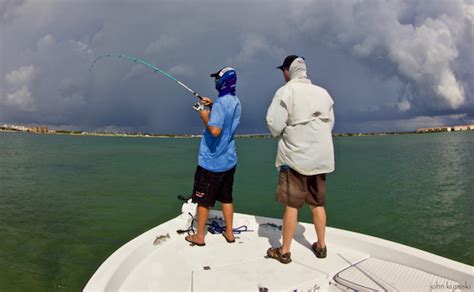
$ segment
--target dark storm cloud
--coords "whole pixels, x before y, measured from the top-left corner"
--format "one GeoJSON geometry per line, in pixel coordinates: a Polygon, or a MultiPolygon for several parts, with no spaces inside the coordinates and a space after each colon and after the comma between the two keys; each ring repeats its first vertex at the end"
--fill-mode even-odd
{"type": "Polygon", "coordinates": [[[8,22],[14,17],[16,12],[16,8],[20,6],[24,3],[25,0],[3,0],[0,4],[0,23],[4,23],[8,22]]]}
{"type": "Polygon", "coordinates": [[[243,105],[241,132],[266,132],[264,118],[267,107],[275,91],[283,83],[281,73],[274,69],[286,54],[294,53],[306,56],[311,80],[329,90],[336,102],[336,131],[355,131],[412,129],[432,123],[460,123],[473,120],[473,31],[474,1],[447,0],[433,1],[345,1],[244,1],[236,2],[198,1],[11,1],[0,2],[1,29],[0,62],[0,123],[46,124],[58,127],[135,131],[194,133],[201,131],[202,125],[191,107],[193,98],[173,82],[141,66],[121,60],[101,59],[91,74],[89,68],[94,59],[105,52],[117,52],[140,56],[168,71],[203,95],[215,97],[212,80],[207,75],[226,64],[238,69],[238,93],[243,105]]]}

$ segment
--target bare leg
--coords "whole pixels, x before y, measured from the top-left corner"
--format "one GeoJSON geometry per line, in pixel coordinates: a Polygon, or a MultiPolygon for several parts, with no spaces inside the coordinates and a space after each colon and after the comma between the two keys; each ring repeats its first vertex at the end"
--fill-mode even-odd
{"type": "Polygon", "coordinates": [[[233,228],[233,215],[234,211],[233,204],[231,203],[222,203],[222,209],[226,225],[226,229],[225,234],[226,232],[226,236],[229,240],[233,240],[234,239],[233,228]]]}
{"type": "Polygon", "coordinates": [[[292,239],[296,228],[298,215],[298,209],[293,207],[285,206],[285,208],[283,222],[282,234],[283,238],[283,243],[281,247],[281,253],[284,254],[290,251],[292,239]]]}
{"type": "Polygon", "coordinates": [[[195,236],[192,236],[193,240],[199,243],[204,243],[205,234],[207,221],[209,212],[209,207],[201,205],[198,204],[197,211],[197,232],[195,236]]]}
{"type": "Polygon", "coordinates": [[[323,248],[326,246],[325,239],[326,216],[326,212],[324,207],[322,206],[315,207],[310,205],[311,210],[314,224],[318,240],[317,241],[317,245],[319,248],[323,248]]]}

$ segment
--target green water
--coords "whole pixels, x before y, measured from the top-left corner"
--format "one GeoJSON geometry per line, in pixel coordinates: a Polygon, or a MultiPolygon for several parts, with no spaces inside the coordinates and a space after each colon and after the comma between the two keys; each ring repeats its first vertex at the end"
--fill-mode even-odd
{"type": "MultiPolygon", "coordinates": [[[[161,139],[43,135],[16,133],[0,133],[0,291],[80,291],[97,268],[111,253],[128,241],[147,230],[176,216],[182,203],[175,199],[178,194],[190,194],[199,139],[161,139]]],[[[412,246],[474,266],[474,179],[474,132],[393,136],[335,138],[337,171],[329,176],[327,205],[328,225],[373,235],[412,246]]],[[[234,189],[234,196],[237,212],[273,217],[281,217],[282,207],[273,201],[277,175],[273,166],[276,144],[273,139],[239,139],[237,143],[239,159],[234,189]]],[[[300,214],[300,221],[310,221],[309,211],[304,208],[300,214]]]]}

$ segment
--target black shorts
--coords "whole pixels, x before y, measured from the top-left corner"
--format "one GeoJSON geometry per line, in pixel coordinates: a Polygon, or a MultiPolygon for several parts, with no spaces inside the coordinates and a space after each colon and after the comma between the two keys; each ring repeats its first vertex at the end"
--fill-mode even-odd
{"type": "Polygon", "coordinates": [[[232,203],[233,201],[232,195],[234,175],[236,167],[235,166],[231,169],[223,172],[215,172],[209,171],[199,166],[198,166],[195,173],[192,201],[195,203],[209,207],[213,207],[216,200],[220,201],[222,203],[232,203]]]}

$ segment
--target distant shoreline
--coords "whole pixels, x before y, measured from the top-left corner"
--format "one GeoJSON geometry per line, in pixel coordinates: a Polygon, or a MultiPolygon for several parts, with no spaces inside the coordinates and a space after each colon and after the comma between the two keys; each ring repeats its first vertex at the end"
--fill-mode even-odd
{"type": "MultiPolygon", "coordinates": [[[[0,127],[0,132],[16,132],[37,134],[58,135],[85,136],[114,137],[146,138],[199,138],[203,135],[191,134],[166,134],[144,133],[120,133],[73,131],[62,130],[38,132],[34,131],[11,129],[7,129],[0,127]]],[[[449,131],[432,131],[428,132],[412,131],[386,132],[362,133],[334,133],[332,137],[352,137],[375,136],[402,135],[425,134],[445,132],[451,132],[449,131]]],[[[262,134],[237,134],[235,138],[270,138],[272,137],[270,133],[266,133],[262,134]]]]}

